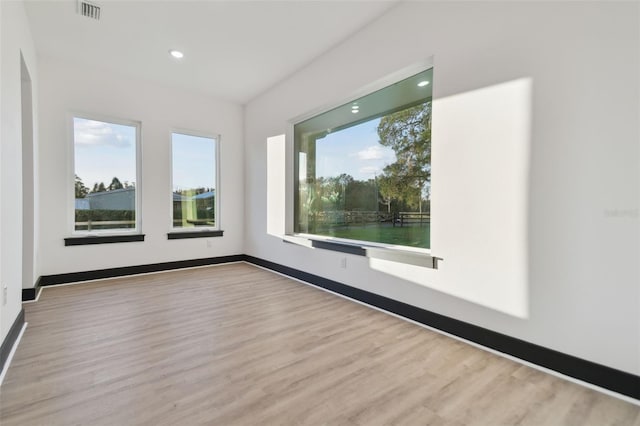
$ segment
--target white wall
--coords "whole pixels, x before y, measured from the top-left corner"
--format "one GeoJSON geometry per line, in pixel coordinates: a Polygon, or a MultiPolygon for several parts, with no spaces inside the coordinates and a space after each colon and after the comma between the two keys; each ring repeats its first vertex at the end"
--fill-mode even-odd
{"type": "MultiPolygon", "coordinates": [[[[22,285],[22,143],[21,96],[21,68],[20,57],[21,51],[31,76],[34,98],[39,91],[36,80],[38,74],[35,50],[22,2],[0,2],[1,15],[0,20],[0,90],[2,94],[0,104],[0,231],[1,238],[0,249],[0,284],[8,286],[8,298],[6,306],[0,303],[0,342],[3,341],[21,309],[22,285]]],[[[34,120],[37,120],[37,103],[34,99],[34,120]]],[[[37,135],[33,141],[37,151],[37,135]]]]}
{"type": "Polygon", "coordinates": [[[44,275],[239,254],[243,253],[243,161],[242,106],[218,101],[208,96],[159,86],[148,82],[121,77],[111,73],[41,58],[40,63],[40,138],[41,142],[40,181],[40,275],[44,275]],[[67,205],[67,191],[73,187],[68,178],[71,166],[67,163],[72,147],[68,115],[71,111],[142,122],[142,181],[136,184],[141,189],[142,205],[142,231],[146,236],[143,242],[64,247],[64,239],[70,236],[68,215],[72,214],[67,205]],[[175,240],[167,240],[170,224],[170,177],[171,133],[175,128],[221,135],[219,192],[221,199],[220,223],[224,233],[224,237],[175,240]]]}
{"type": "MultiPolygon", "coordinates": [[[[250,102],[245,109],[246,226],[245,253],[310,272],[572,355],[640,375],[640,296],[639,143],[639,5],[634,3],[604,3],[408,2],[400,5],[265,94],[250,102]],[[285,133],[287,120],[323,105],[339,101],[364,86],[402,68],[432,56],[434,61],[433,217],[433,251],[446,247],[445,263],[452,273],[407,267],[385,272],[374,270],[368,258],[349,256],[347,269],[338,267],[344,254],[286,244],[277,236],[267,235],[267,138],[285,133]],[[503,198],[482,185],[477,166],[466,157],[457,171],[452,150],[472,147],[473,140],[461,130],[475,118],[459,108],[457,127],[451,112],[451,99],[473,95],[512,81],[526,81],[531,93],[523,105],[528,114],[517,135],[522,144],[510,154],[486,137],[487,150],[473,150],[486,171],[495,167],[516,179],[503,198]],[[508,208],[504,230],[495,220],[489,228],[495,238],[485,246],[475,236],[452,235],[449,214],[458,218],[489,217],[500,208],[508,208]],[[494,281],[524,289],[524,309],[517,315],[508,312],[500,300],[481,304],[482,295],[495,291],[494,281]],[[465,182],[475,190],[491,192],[491,204],[465,189],[465,182]],[[465,204],[457,204],[450,188],[463,191],[465,204]],[[513,248],[515,266],[505,264],[503,256],[513,248]],[[513,171],[503,164],[515,160],[522,168],[513,171]],[[474,262],[473,253],[483,262],[474,262]]],[[[494,183],[501,175],[490,176],[494,183]]]]}

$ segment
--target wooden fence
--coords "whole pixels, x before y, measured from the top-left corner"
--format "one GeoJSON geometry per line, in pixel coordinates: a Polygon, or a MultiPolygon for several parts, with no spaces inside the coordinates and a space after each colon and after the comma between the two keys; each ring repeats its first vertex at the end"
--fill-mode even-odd
{"type": "Polygon", "coordinates": [[[310,219],[314,221],[316,225],[359,225],[379,223],[392,223],[394,227],[415,224],[430,224],[430,212],[396,212],[392,213],[373,211],[321,211],[314,213],[310,219]]]}
{"type": "Polygon", "coordinates": [[[398,225],[401,227],[405,225],[414,224],[430,224],[430,212],[399,212],[395,214],[393,222],[394,226],[398,225]]]}
{"type": "Polygon", "coordinates": [[[383,222],[391,222],[393,215],[389,213],[374,211],[322,211],[314,213],[313,218],[317,225],[340,225],[363,224],[367,224],[383,222]]]}

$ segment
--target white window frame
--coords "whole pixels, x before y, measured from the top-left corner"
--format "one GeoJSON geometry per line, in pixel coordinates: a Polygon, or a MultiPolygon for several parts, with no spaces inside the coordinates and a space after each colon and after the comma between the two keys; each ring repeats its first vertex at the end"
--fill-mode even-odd
{"type": "Polygon", "coordinates": [[[221,196],[220,185],[220,145],[221,137],[219,133],[215,133],[202,131],[196,131],[180,128],[172,128],[169,137],[170,152],[169,159],[170,170],[169,183],[169,233],[197,233],[203,231],[216,231],[221,230],[220,205],[221,196]],[[188,228],[182,227],[174,227],[173,222],[173,138],[173,134],[179,134],[189,136],[212,139],[214,140],[215,192],[215,201],[214,208],[215,226],[201,226],[188,228]]]}
{"type": "Polygon", "coordinates": [[[68,234],[74,237],[83,236],[137,235],[142,235],[142,122],[140,121],[118,118],[101,114],[71,111],[67,114],[67,118],[70,148],[68,151],[68,181],[70,182],[67,199],[68,234]],[[136,147],[135,151],[136,159],[135,205],[136,213],[135,228],[131,229],[115,229],[83,231],[75,229],[75,137],[74,118],[90,120],[134,127],[136,128],[136,147]]]}
{"type": "MultiPolygon", "coordinates": [[[[433,246],[429,248],[420,248],[382,243],[323,236],[314,234],[296,233],[294,229],[295,215],[295,197],[294,192],[295,166],[295,145],[294,126],[311,118],[355,101],[363,97],[434,67],[433,56],[423,60],[388,75],[355,91],[349,96],[335,100],[322,106],[288,120],[285,136],[286,152],[286,184],[285,197],[286,201],[284,241],[307,247],[313,247],[315,242],[328,242],[336,245],[335,251],[344,251],[339,247],[359,247],[363,249],[367,257],[390,260],[398,262],[417,265],[437,269],[438,261],[442,259],[432,254],[433,246]]],[[[431,224],[437,223],[432,219],[431,224]]]]}

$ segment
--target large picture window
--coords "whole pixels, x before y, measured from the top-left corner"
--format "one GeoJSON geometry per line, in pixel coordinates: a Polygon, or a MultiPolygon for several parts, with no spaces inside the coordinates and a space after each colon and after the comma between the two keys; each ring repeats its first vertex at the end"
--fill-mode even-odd
{"type": "Polygon", "coordinates": [[[294,232],[301,234],[312,234],[350,240],[424,248],[430,248],[431,126],[432,70],[428,69],[396,83],[311,118],[294,124],[294,211],[294,232]]]}
{"type": "Polygon", "coordinates": [[[216,161],[217,137],[208,137],[179,133],[172,133],[172,218],[173,228],[185,230],[190,228],[217,229],[219,222],[217,214],[217,166],[216,161]]]}
{"type": "Polygon", "coordinates": [[[74,231],[80,233],[108,233],[116,231],[135,231],[139,228],[137,157],[139,138],[139,124],[96,120],[89,118],[75,116],[73,121],[74,167],[74,231]]]}

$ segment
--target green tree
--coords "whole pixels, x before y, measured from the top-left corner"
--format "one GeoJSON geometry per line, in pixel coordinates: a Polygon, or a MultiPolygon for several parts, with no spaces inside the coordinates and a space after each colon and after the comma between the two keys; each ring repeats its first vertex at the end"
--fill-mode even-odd
{"type": "Polygon", "coordinates": [[[416,208],[422,212],[422,200],[429,192],[431,173],[431,101],[382,117],[377,130],[381,145],[395,150],[396,162],[390,164],[385,167],[379,181],[380,192],[385,203],[390,206],[393,200],[402,201],[407,207],[416,208]]]}
{"type": "Polygon", "coordinates": [[[107,190],[104,183],[102,182],[98,183],[94,183],[93,189],[92,189],[90,193],[93,193],[104,192],[107,190]]]}
{"type": "Polygon", "coordinates": [[[88,189],[84,184],[81,179],[78,175],[75,175],[75,198],[85,198],[88,193],[88,189]]]}
{"type": "Polygon", "coordinates": [[[112,190],[123,189],[123,185],[117,177],[113,177],[113,178],[107,189],[108,190],[112,190]]]}
{"type": "Polygon", "coordinates": [[[372,179],[366,180],[368,181],[352,180],[346,187],[346,193],[348,194],[346,200],[346,211],[377,211],[378,199],[378,195],[375,181],[372,179]]]}
{"type": "Polygon", "coordinates": [[[378,179],[378,187],[380,194],[380,200],[383,205],[387,206],[387,212],[390,213],[391,211],[391,207],[393,202],[402,198],[402,193],[401,189],[398,185],[398,179],[394,179],[392,176],[383,174],[378,179]]]}
{"type": "Polygon", "coordinates": [[[334,203],[335,210],[348,210],[347,205],[347,200],[346,196],[349,191],[349,186],[353,184],[354,178],[350,175],[343,173],[337,177],[333,177],[326,179],[325,193],[330,194],[330,198],[334,203]]]}

